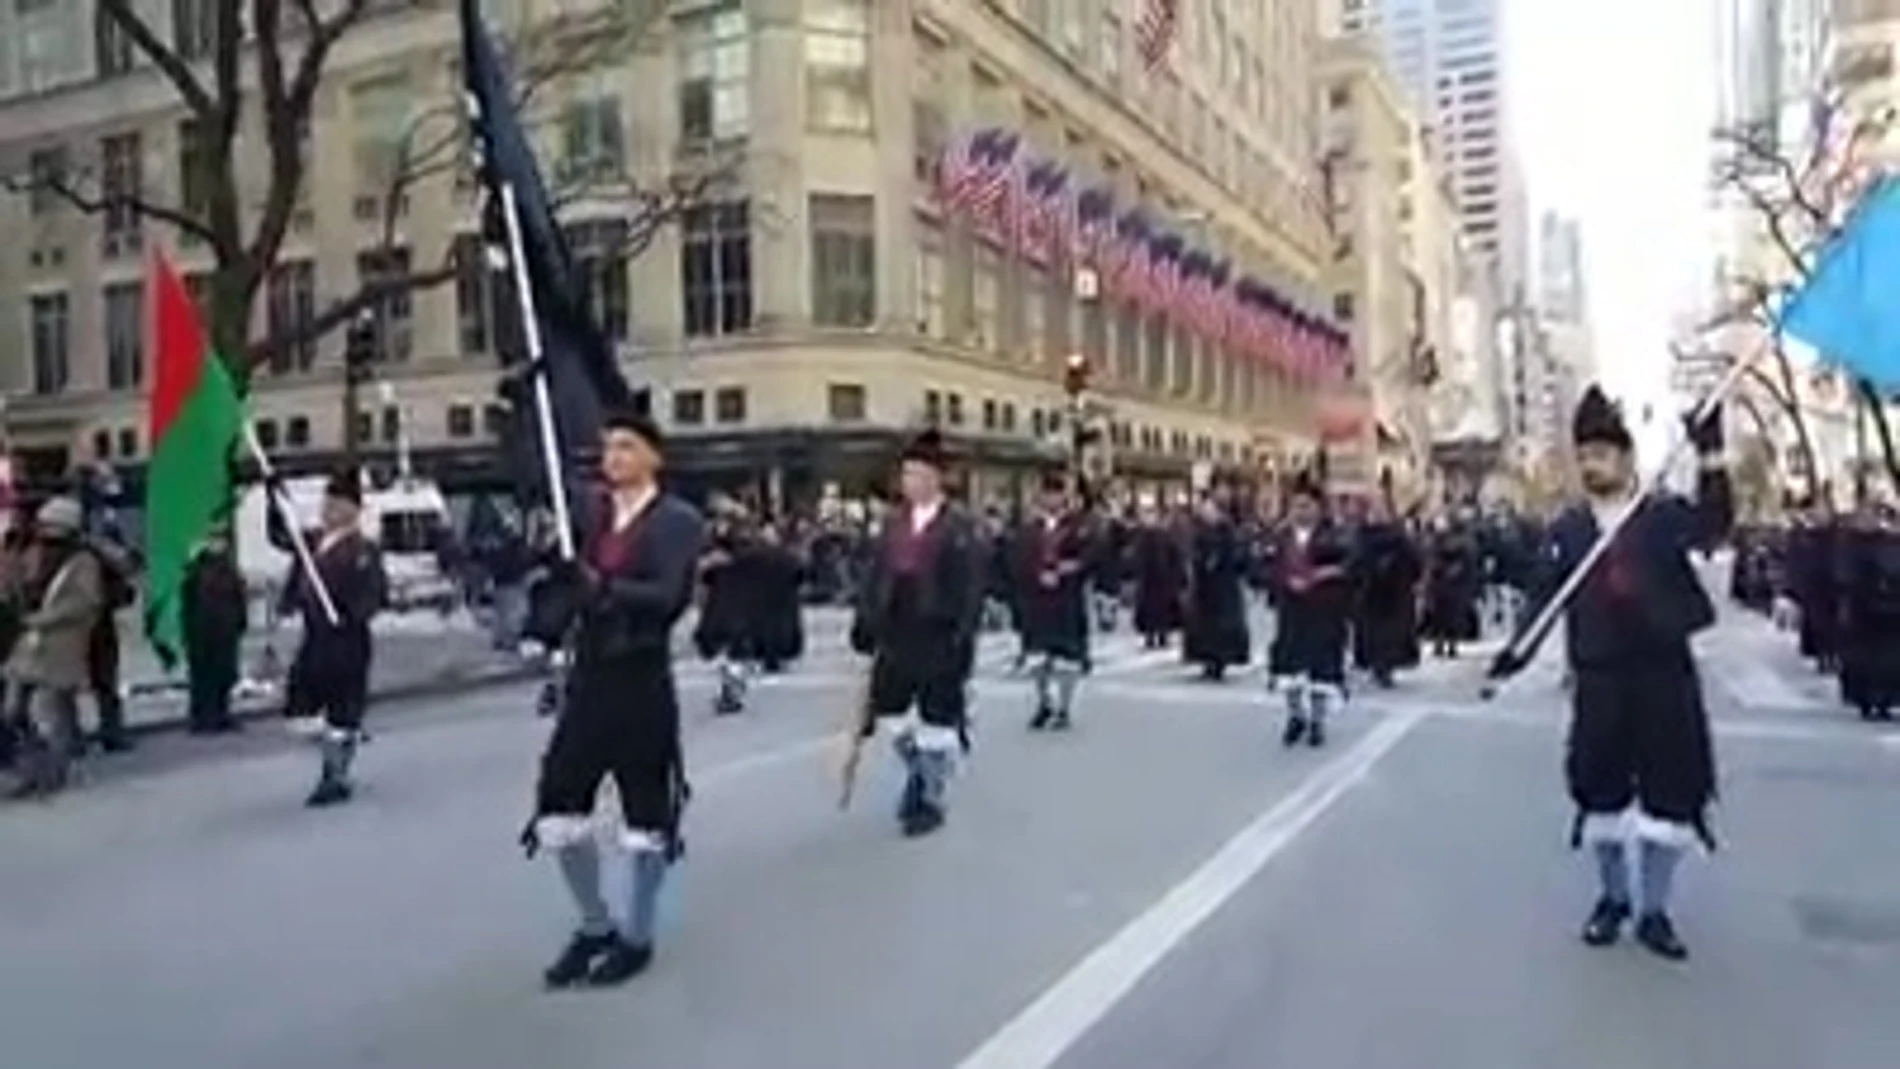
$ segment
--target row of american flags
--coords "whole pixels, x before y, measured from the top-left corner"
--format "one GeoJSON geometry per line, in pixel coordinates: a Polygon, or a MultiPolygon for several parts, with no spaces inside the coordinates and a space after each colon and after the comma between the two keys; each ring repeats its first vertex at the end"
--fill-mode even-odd
{"type": "Polygon", "coordinates": [[[1121,204],[1107,185],[1093,182],[1060,163],[1036,157],[1017,132],[992,127],[973,130],[949,142],[937,167],[935,197],[945,213],[966,220],[977,236],[1010,249],[1024,260],[1043,267],[1091,268],[1100,280],[1104,295],[1171,319],[1203,340],[1300,379],[1316,381],[1343,379],[1348,366],[1349,337],[1321,316],[1305,310],[1266,283],[1236,270],[1229,258],[1194,246],[1159,214],[1140,204],[1121,204]]]}

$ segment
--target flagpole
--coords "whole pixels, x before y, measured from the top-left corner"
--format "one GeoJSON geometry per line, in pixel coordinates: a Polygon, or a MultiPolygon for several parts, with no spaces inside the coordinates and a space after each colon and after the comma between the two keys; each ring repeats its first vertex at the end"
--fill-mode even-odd
{"type": "Polygon", "coordinates": [[[558,545],[563,560],[572,562],[577,556],[571,510],[562,468],[542,339],[526,267],[524,245],[513,183],[502,182],[500,186],[511,268],[529,364],[533,371],[534,399],[540,446],[550,498],[557,526],[558,545]]]}
{"type": "Polygon", "coordinates": [[[310,583],[326,619],[331,627],[340,627],[341,619],[330,591],[317,567],[301,526],[288,501],[280,494],[275,469],[257,436],[255,425],[247,420],[245,424],[245,441],[264,478],[265,491],[270,504],[278,510],[299,566],[310,583]]]}
{"type": "MultiPolygon", "coordinates": [[[[1693,436],[1683,432],[1672,444],[1662,463],[1644,479],[1635,495],[1617,510],[1581,560],[1568,574],[1531,623],[1514,635],[1506,651],[1511,660],[1521,661],[1539,646],[1557,619],[1580,589],[1583,582],[1605,554],[1615,537],[1693,444],[1693,436]]],[[[1716,385],[1701,401],[1687,420],[1691,426],[1698,426],[1713,413],[1742,380],[1752,360],[1750,356],[1737,358],[1716,385]]],[[[1480,693],[1486,699],[1494,697],[1504,680],[1486,682],[1480,693]]]]}

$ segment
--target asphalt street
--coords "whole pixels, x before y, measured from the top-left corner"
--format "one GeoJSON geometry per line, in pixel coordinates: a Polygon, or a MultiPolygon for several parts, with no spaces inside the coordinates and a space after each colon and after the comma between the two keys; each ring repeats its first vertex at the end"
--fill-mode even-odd
{"type": "Polygon", "coordinates": [[[546,723],[531,717],[524,686],[411,704],[377,719],[357,805],[315,814],[300,807],[313,757],[266,732],[194,747],[168,739],[52,804],[0,809],[0,1066],[37,1069],[120,1067],[663,1067],[667,1069],[1248,1069],[1282,1065],[1313,1069],[1886,1069],[1900,1062],[1900,737],[1852,722],[1764,625],[1731,617],[1703,645],[1723,767],[1722,851],[1686,871],[1679,915],[1693,960],[1670,966],[1629,947],[1587,951],[1573,937],[1590,895],[1581,859],[1569,854],[1558,764],[1563,702],[1553,663],[1489,704],[1474,699],[1481,657],[1428,665],[1394,693],[1358,697],[1322,752],[1277,747],[1278,712],[1254,675],[1208,685],[1118,635],[1106,639],[1073,734],[1041,737],[1022,730],[1028,698],[1003,639],[986,644],[977,684],[978,748],[954,788],[951,824],[937,837],[903,841],[889,813],[898,773],[881,753],[850,812],[836,806],[836,725],[855,684],[856,660],[819,641],[808,664],[758,688],[750,714],[713,720],[704,670],[681,670],[697,799],[655,970],[621,992],[543,994],[537,978],[571,921],[551,861],[524,862],[515,848],[546,723]]]}

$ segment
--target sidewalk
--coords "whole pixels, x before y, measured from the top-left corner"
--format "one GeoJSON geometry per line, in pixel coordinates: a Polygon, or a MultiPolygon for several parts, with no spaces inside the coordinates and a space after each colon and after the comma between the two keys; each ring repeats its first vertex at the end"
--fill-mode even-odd
{"type": "MultiPolygon", "coordinates": [[[[370,682],[371,699],[388,700],[443,695],[539,678],[542,669],[513,652],[493,650],[486,630],[464,615],[443,619],[429,614],[388,615],[378,620],[370,682]]],[[[183,669],[167,677],[133,618],[121,624],[121,682],[127,695],[126,720],[133,732],[144,733],[181,727],[187,714],[183,669]]],[[[286,625],[271,631],[256,629],[246,636],[240,661],[241,680],[234,703],[238,716],[249,718],[281,710],[281,679],[300,640],[297,627],[286,625]],[[267,648],[274,649],[277,663],[273,671],[268,666],[267,648]]],[[[808,648],[841,642],[849,620],[846,611],[830,607],[806,608],[804,615],[808,648]]],[[[682,659],[696,657],[691,638],[695,615],[690,611],[674,631],[675,654],[682,659]]]]}

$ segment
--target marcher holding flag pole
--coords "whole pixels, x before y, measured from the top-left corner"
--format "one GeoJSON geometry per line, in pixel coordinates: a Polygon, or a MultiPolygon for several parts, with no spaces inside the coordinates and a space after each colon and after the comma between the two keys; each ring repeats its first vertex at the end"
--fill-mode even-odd
{"type": "Polygon", "coordinates": [[[511,372],[505,382],[531,391],[515,397],[507,441],[518,450],[518,497],[546,504],[556,518],[563,577],[555,586],[560,605],[537,605],[537,636],[573,651],[554,728],[541,760],[533,815],[521,840],[530,853],[544,845],[554,853],[578,920],[573,934],[542,977],[549,988],[618,985],[644,971],[654,958],[659,899],[669,866],[682,857],[681,821],[689,792],[681,750],[678,702],[671,667],[671,631],[689,603],[706,527],[698,512],[657,485],[665,441],[653,419],[634,408],[612,346],[595,323],[519,117],[500,56],[481,19],[478,0],[461,0],[464,90],[484,198],[485,237],[503,268],[497,281],[512,287],[516,324],[503,337],[503,352],[528,378],[511,372]],[[626,882],[604,878],[602,845],[594,820],[600,785],[612,776],[622,818],[613,839],[627,872],[626,882]],[[576,518],[580,481],[568,461],[597,445],[605,494],[576,518]],[[624,909],[609,908],[608,889],[625,886],[624,909]]]}
{"type": "MultiPolygon", "coordinates": [[[[1732,501],[1723,459],[1722,405],[1748,368],[1740,358],[1685,422],[1699,463],[1695,502],[1656,492],[1667,462],[1645,481],[1636,478],[1632,440],[1613,404],[1593,387],[1578,408],[1574,436],[1585,501],[1564,512],[1551,528],[1546,559],[1551,584],[1534,601],[1537,610],[1491,665],[1487,693],[1527,665],[1561,612],[1566,619],[1566,652],[1574,683],[1565,773],[1577,810],[1572,843],[1592,845],[1600,892],[1581,933],[1587,945],[1612,944],[1634,914],[1638,941],[1662,957],[1679,960],[1687,954],[1668,913],[1673,875],[1682,854],[1696,839],[1712,846],[1706,811],[1716,795],[1716,769],[1689,637],[1714,622],[1714,608],[1695,573],[1689,554],[1722,538],[1732,518],[1732,501]],[[1640,867],[1633,888],[1628,856],[1633,838],[1640,867]]],[[[1822,250],[1798,288],[1770,317],[1775,334],[1814,347],[1822,358],[1884,392],[1900,387],[1900,303],[1891,298],[1892,279],[1900,278],[1900,182],[1887,176],[1873,186],[1822,250]]]]}

